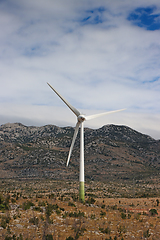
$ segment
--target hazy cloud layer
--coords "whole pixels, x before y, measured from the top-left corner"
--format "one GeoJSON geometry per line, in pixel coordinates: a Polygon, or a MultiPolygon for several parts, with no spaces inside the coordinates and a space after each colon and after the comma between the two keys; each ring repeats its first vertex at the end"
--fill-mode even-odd
{"type": "Polygon", "coordinates": [[[88,122],[86,126],[97,128],[109,123],[124,124],[144,133],[149,134],[154,137],[160,139],[160,54],[160,2],[155,0],[133,1],[102,1],[48,0],[44,1],[38,0],[31,1],[17,0],[0,1],[0,84],[0,124],[8,122],[22,122],[23,124],[34,125],[54,124],[62,126],[69,125],[75,126],[76,119],[73,114],[51,90],[45,82],[49,82],[54,87],[73,105],[84,113],[91,114],[122,108],[128,108],[125,112],[118,113],[88,122]]]}

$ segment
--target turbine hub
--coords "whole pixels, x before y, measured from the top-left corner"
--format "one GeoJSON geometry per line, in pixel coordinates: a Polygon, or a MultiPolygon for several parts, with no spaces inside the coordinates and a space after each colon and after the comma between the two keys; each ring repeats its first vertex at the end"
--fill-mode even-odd
{"type": "Polygon", "coordinates": [[[80,123],[86,120],[84,115],[79,115],[78,118],[78,122],[80,122],[80,123]]]}

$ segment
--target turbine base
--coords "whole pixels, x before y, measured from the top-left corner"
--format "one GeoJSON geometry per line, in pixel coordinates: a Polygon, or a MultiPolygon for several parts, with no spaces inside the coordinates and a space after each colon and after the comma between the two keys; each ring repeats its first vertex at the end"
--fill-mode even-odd
{"type": "Polygon", "coordinates": [[[79,189],[79,200],[83,202],[84,202],[85,198],[84,184],[84,182],[80,182],[79,189]]]}

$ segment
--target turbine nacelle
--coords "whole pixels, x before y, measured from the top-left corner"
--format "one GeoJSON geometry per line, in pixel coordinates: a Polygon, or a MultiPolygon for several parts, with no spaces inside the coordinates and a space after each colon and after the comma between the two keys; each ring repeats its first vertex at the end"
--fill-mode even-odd
{"type": "Polygon", "coordinates": [[[85,121],[86,119],[84,115],[79,115],[77,118],[78,122],[81,123],[85,121]]]}

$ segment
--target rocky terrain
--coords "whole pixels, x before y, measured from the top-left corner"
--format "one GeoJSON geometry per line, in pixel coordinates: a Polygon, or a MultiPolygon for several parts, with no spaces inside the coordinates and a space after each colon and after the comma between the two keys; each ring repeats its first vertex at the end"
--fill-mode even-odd
{"type": "Polygon", "coordinates": [[[160,203],[160,141],[138,132],[126,126],[107,125],[97,130],[85,128],[85,202],[81,203],[78,199],[78,191],[79,185],[78,181],[79,165],[79,135],[76,141],[69,167],[66,167],[66,161],[74,130],[74,128],[69,127],[61,128],[53,125],[49,125],[41,127],[28,127],[18,123],[0,125],[0,235],[0,239],[7,240],[21,240],[36,239],[49,240],[58,239],[63,240],[86,239],[105,240],[140,239],[160,239],[160,203]]]}
{"type": "MultiPolygon", "coordinates": [[[[25,126],[20,123],[16,123],[12,124],[8,123],[0,126],[0,178],[50,178],[54,180],[78,180],[79,164],[79,136],[77,137],[71,158],[70,164],[68,168],[66,166],[66,161],[74,130],[72,127],[65,127],[61,128],[53,125],[48,125],[40,127],[29,126],[25,126]]],[[[140,133],[126,126],[106,125],[96,130],[85,128],[85,173],[86,181],[96,180],[105,182],[110,181],[149,181],[159,181],[160,173],[160,140],[156,140],[146,135],[140,133]]]]}
{"type": "Polygon", "coordinates": [[[37,240],[41,239],[44,240],[105,240],[129,240],[133,239],[137,240],[141,239],[156,240],[160,240],[160,197],[152,198],[128,198],[114,197],[116,192],[121,195],[124,189],[131,191],[130,187],[119,184],[116,185],[93,181],[86,183],[86,191],[85,202],[83,203],[78,200],[78,181],[55,181],[51,179],[43,179],[39,180],[31,179],[24,180],[20,179],[0,179],[0,239],[5,240],[28,240],[32,239],[37,240]],[[107,192],[111,196],[104,197],[107,192]]]}

